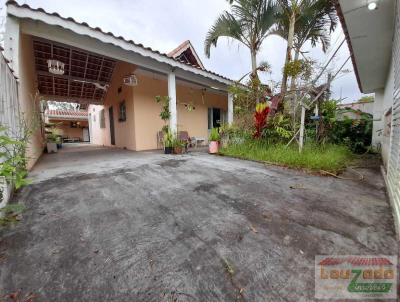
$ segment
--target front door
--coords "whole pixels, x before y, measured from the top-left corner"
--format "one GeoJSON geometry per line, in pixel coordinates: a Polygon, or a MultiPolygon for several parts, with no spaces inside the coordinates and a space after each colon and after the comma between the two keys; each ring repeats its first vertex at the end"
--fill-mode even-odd
{"type": "Polygon", "coordinates": [[[110,131],[111,145],[115,145],[115,138],[114,121],[113,109],[112,105],[109,109],[109,115],[110,127],[110,131]]]}

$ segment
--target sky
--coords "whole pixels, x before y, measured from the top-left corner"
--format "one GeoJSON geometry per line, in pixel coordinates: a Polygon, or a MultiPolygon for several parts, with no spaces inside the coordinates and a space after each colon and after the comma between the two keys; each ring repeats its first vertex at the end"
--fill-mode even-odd
{"type": "MultiPolygon", "coordinates": [[[[111,31],[117,36],[121,36],[157,50],[167,53],[186,40],[190,40],[206,68],[234,80],[240,79],[243,75],[250,71],[251,66],[249,50],[238,42],[224,38],[220,39],[216,48],[212,48],[210,59],[204,55],[204,41],[206,34],[216,19],[224,10],[228,10],[229,6],[226,0],[85,0],[17,0],[21,4],[25,3],[34,8],[41,7],[49,12],[56,12],[65,17],[72,17],[79,22],[85,22],[94,27],[99,27],[106,32],[111,31]]],[[[286,41],[276,36],[269,36],[263,43],[257,59],[259,62],[266,61],[272,66],[272,73],[261,77],[265,83],[270,84],[281,80],[286,47],[286,41]]],[[[358,88],[354,72],[349,72],[338,79],[332,84],[333,98],[342,98],[345,103],[359,99],[362,95],[358,88]]],[[[307,44],[303,49],[309,51],[308,56],[322,63],[327,61],[327,57],[317,45],[316,49],[307,44]]],[[[339,67],[349,55],[346,42],[339,53],[332,67],[339,67]]],[[[332,49],[338,45],[344,37],[342,30],[339,26],[331,36],[332,49]]],[[[350,60],[344,68],[353,71],[353,67],[350,60]]],[[[4,0],[0,0],[0,4],[4,4],[4,0]]]]}

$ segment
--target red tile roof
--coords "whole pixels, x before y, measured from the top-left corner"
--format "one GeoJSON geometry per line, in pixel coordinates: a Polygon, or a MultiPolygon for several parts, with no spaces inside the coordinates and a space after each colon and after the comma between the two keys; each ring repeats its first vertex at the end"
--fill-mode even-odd
{"type": "Polygon", "coordinates": [[[74,23],[88,28],[99,32],[103,34],[108,35],[116,39],[122,40],[137,47],[140,47],[144,49],[159,55],[166,57],[175,61],[192,67],[197,69],[202,70],[208,73],[221,78],[228,81],[234,82],[234,81],[226,77],[211,71],[202,68],[179,59],[168,56],[168,54],[162,53],[149,47],[145,47],[143,44],[137,43],[131,40],[127,40],[121,36],[116,36],[111,32],[104,32],[101,28],[97,27],[94,28],[90,26],[85,22],[80,23],[71,17],[63,17],[56,12],[50,13],[46,11],[42,8],[33,8],[26,4],[21,5],[16,2],[17,1],[11,0],[6,1],[6,6],[11,5],[21,8],[25,8],[37,12],[41,12],[45,14],[50,16],[54,16],[66,21],[70,21],[74,23]]]}
{"type": "Polygon", "coordinates": [[[78,110],[47,110],[46,113],[48,116],[55,117],[59,116],[62,117],[69,117],[73,118],[76,117],[83,118],[88,117],[88,111],[78,110]]]}

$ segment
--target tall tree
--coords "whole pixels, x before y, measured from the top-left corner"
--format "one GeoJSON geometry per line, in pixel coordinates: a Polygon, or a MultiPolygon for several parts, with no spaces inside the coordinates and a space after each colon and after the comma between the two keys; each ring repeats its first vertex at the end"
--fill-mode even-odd
{"type": "MultiPolygon", "coordinates": [[[[277,0],[279,9],[277,15],[278,23],[272,32],[279,35],[288,41],[285,61],[285,65],[292,60],[292,51],[295,50],[295,59],[297,60],[304,44],[308,41],[315,47],[319,42],[322,46],[323,51],[326,51],[330,43],[330,33],[334,30],[337,25],[337,17],[334,5],[333,0],[277,0]]],[[[287,88],[287,83],[288,75],[284,72],[282,77],[281,92],[282,97],[286,94],[287,88]]]]}
{"type": "Polygon", "coordinates": [[[270,33],[273,26],[276,22],[275,13],[276,15],[276,7],[271,0],[231,0],[231,12],[226,11],[219,16],[207,34],[205,41],[204,48],[206,56],[210,58],[210,51],[212,46],[216,47],[219,38],[224,37],[235,39],[248,47],[251,54],[251,62],[252,78],[257,77],[257,55],[264,40],[270,33]]]}

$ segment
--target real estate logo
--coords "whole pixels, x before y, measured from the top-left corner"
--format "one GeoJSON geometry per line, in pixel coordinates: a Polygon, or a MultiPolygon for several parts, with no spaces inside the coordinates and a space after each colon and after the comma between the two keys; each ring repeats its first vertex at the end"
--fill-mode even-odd
{"type": "Polygon", "coordinates": [[[397,256],[358,256],[354,255],[340,256],[337,255],[333,256],[315,256],[315,299],[396,299],[397,295],[397,256]]]}

